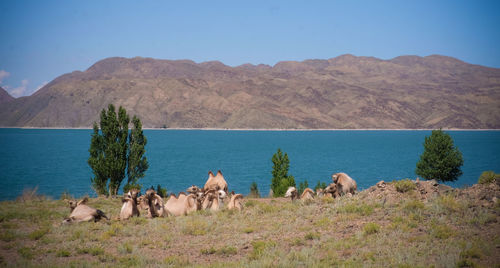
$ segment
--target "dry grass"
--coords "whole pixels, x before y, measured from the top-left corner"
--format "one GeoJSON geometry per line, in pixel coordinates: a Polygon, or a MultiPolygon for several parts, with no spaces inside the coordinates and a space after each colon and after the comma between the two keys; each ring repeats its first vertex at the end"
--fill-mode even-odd
{"type": "Polygon", "coordinates": [[[396,267],[477,265],[492,267],[500,264],[500,226],[498,209],[475,206],[470,199],[466,205],[463,200],[447,194],[424,202],[408,195],[397,203],[382,205],[382,200],[372,199],[361,193],[351,198],[343,197],[334,200],[324,199],[309,203],[295,202],[280,198],[247,200],[244,211],[198,212],[188,216],[150,219],[136,218],[121,222],[116,220],[120,209],[120,199],[89,199],[89,205],[103,210],[111,217],[111,221],[61,225],[62,219],[70,213],[63,200],[48,200],[32,202],[3,201],[0,207],[0,266],[89,266],[131,266],[166,267],[206,265],[216,267],[311,267],[351,266],[396,267]]]}

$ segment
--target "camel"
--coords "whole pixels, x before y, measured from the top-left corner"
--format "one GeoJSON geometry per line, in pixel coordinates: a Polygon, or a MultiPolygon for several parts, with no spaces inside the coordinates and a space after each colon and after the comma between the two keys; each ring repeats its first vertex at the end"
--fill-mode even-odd
{"type": "Polygon", "coordinates": [[[336,173],[332,175],[332,179],[335,184],[337,185],[337,191],[339,195],[344,195],[349,193],[353,195],[354,195],[357,189],[357,185],[354,179],[353,179],[345,173],[336,173]]]}
{"type": "Polygon", "coordinates": [[[242,203],[243,195],[241,194],[234,194],[234,192],[231,196],[230,200],[227,207],[229,210],[236,209],[239,211],[241,211],[243,207],[242,203]]]}
{"type": "Polygon", "coordinates": [[[203,201],[201,209],[209,209],[212,211],[216,211],[223,207],[223,202],[227,195],[225,191],[217,189],[219,188],[217,186],[216,190],[210,190],[205,193],[205,197],[203,201]]]}
{"type": "Polygon", "coordinates": [[[138,191],[134,189],[131,189],[127,194],[126,193],[122,199],[122,203],[123,203],[120,213],[120,220],[125,220],[130,218],[131,217],[135,216],[139,217],[140,213],[137,206],[138,202],[137,199],[138,191]]]}
{"type": "Polygon", "coordinates": [[[300,197],[301,200],[313,200],[314,198],[314,193],[312,189],[308,188],[305,188],[301,196],[300,197]]]}
{"type": "Polygon", "coordinates": [[[74,201],[69,201],[70,208],[71,212],[70,216],[68,218],[64,219],[63,224],[75,222],[92,221],[96,222],[103,218],[109,220],[105,213],[100,210],[92,208],[85,204],[89,201],[86,196],[84,199],[78,202],[74,201]]]}
{"type": "Polygon", "coordinates": [[[209,177],[204,187],[202,188],[206,191],[212,190],[216,189],[217,186],[225,192],[228,193],[228,187],[227,183],[224,178],[220,170],[219,170],[216,175],[215,177],[211,171],[208,172],[209,177]]]}
{"type": "Polygon", "coordinates": [[[159,217],[164,217],[165,214],[164,207],[163,199],[158,195],[154,189],[148,189],[146,192],[144,200],[146,203],[148,207],[148,212],[147,216],[148,218],[159,217]]]}
{"type": "Polygon", "coordinates": [[[181,192],[177,198],[175,194],[171,194],[169,198],[164,207],[165,211],[170,215],[177,216],[186,215],[195,211],[198,210],[198,206],[196,196],[193,194],[186,195],[185,193],[181,192]]]}
{"type": "Polygon", "coordinates": [[[332,183],[328,185],[323,191],[324,196],[329,197],[331,197],[335,198],[339,196],[338,193],[337,185],[338,184],[332,183]]]}
{"type": "Polygon", "coordinates": [[[285,197],[290,197],[292,201],[296,199],[305,200],[313,200],[314,198],[314,193],[311,188],[306,188],[300,196],[301,197],[299,197],[297,189],[295,187],[291,186],[291,188],[290,186],[285,194],[285,197]]]}
{"type": "Polygon", "coordinates": [[[199,187],[195,185],[190,186],[192,187],[187,188],[186,192],[196,195],[199,208],[201,205],[203,201],[205,196],[204,189],[199,187]]]}
{"type": "Polygon", "coordinates": [[[323,197],[324,195],[324,189],[319,188],[317,189],[316,190],[316,195],[319,197],[323,197]]]}

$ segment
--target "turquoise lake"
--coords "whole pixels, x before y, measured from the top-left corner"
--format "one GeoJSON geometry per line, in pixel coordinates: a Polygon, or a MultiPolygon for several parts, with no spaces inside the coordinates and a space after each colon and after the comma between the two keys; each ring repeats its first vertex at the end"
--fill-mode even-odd
{"type": "MultiPolygon", "coordinates": [[[[145,130],[148,142],[146,155],[150,165],[142,182],[145,187],[159,184],[174,192],[183,191],[192,184],[203,186],[207,178],[208,171],[222,170],[231,191],[247,194],[251,183],[256,181],[262,195],[268,195],[272,168],[271,156],[280,148],[289,155],[290,162],[289,174],[295,177],[297,184],[307,179],[311,188],[319,181],[330,183],[331,173],[346,172],[357,181],[359,189],[366,189],[380,180],[389,181],[406,178],[416,178],[415,167],[421,153],[425,136],[430,135],[430,131],[230,131],[204,130],[145,130]]],[[[0,179],[0,199],[14,199],[26,189],[38,186],[38,192],[58,199],[65,190],[77,198],[84,195],[96,196],[89,183],[92,174],[87,162],[91,130],[81,129],[62,130],[48,129],[0,129],[1,166],[0,179]]],[[[482,172],[490,169],[500,174],[500,131],[448,131],[464,158],[463,174],[458,181],[448,184],[455,187],[474,184],[482,172]]]]}

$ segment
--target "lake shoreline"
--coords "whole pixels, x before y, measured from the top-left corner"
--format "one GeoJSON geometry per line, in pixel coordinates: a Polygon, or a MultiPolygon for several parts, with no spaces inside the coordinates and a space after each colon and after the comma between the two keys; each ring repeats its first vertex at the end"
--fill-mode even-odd
{"type": "MultiPolygon", "coordinates": [[[[275,128],[277,129],[269,128],[154,128],[144,127],[143,130],[191,130],[214,131],[431,131],[436,129],[430,128],[405,129],[401,128],[399,129],[397,128],[370,128],[348,129],[283,129],[275,128]]],[[[43,129],[52,130],[91,130],[91,127],[0,127],[0,129],[24,129],[45,130],[43,129]]],[[[450,131],[500,131],[500,129],[471,129],[449,128],[445,128],[441,130],[450,131]]]]}

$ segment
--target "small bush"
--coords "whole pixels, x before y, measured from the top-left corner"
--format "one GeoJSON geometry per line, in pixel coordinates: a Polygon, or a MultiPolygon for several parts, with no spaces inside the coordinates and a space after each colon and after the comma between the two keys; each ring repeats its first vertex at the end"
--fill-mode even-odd
{"type": "Polygon", "coordinates": [[[394,185],[397,191],[403,193],[416,189],[416,186],[414,182],[413,182],[409,179],[403,179],[405,180],[396,181],[395,180],[394,185]]]}
{"type": "Polygon", "coordinates": [[[464,259],[467,258],[471,258],[480,259],[481,257],[480,249],[479,249],[476,247],[472,247],[468,249],[463,251],[460,253],[460,257],[464,259]]]}
{"type": "Polygon", "coordinates": [[[254,229],[251,227],[247,227],[243,229],[243,232],[248,234],[254,232],[254,229]]]}
{"type": "Polygon", "coordinates": [[[316,232],[309,232],[311,233],[307,233],[304,238],[307,240],[311,240],[318,239],[320,238],[320,234],[316,232]]]}
{"type": "Polygon", "coordinates": [[[57,257],[70,257],[71,255],[71,253],[69,251],[65,250],[59,250],[56,254],[57,257]]]}
{"type": "Polygon", "coordinates": [[[182,230],[183,233],[186,234],[196,236],[204,235],[207,233],[208,229],[208,224],[204,221],[203,221],[196,219],[191,219],[193,220],[187,222],[182,230]]]}
{"type": "Polygon", "coordinates": [[[237,253],[237,249],[234,247],[228,246],[224,246],[226,247],[223,247],[218,250],[217,250],[216,254],[219,255],[227,256],[232,255],[236,255],[237,253]]]}
{"type": "Polygon", "coordinates": [[[34,253],[32,249],[27,247],[23,247],[19,249],[18,248],[18,252],[23,258],[28,259],[32,259],[34,257],[34,253]]]}
{"type": "Polygon", "coordinates": [[[118,252],[120,252],[122,254],[128,254],[132,253],[133,249],[132,245],[130,243],[126,242],[121,244],[118,246],[118,252]]]}
{"type": "Polygon", "coordinates": [[[49,229],[47,228],[41,228],[43,229],[36,230],[29,234],[28,237],[32,240],[38,240],[43,237],[43,236],[49,232],[49,229]]]}
{"type": "Polygon", "coordinates": [[[442,225],[436,224],[432,226],[431,233],[435,238],[442,239],[446,239],[453,235],[453,230],[449,227],[446,225],[442,225]]]}
{"type": "Polygon", "coordinates": [[[248,196],[250,198],[260,198],[260,195],[257,184],[254,180],[254,183],[253,181],[250,187],[250,192],[248,196]]]}
{"type": "Polygon", "coordinates": [[[454,197],[455,196],[449,195],[441,195],[437,200],[437,202],[441,208],[442,207],[445,211],[446,210],[450,212],[455,212],[460,210],[460,206],[459,204],[454,197]]]}
{"type": "Polygon", "coordinates": [[[256,205],[257,205],[258,202],[254,200],[249,200],[244,204],[246,208],[247,206],[248,208],[253,207],[256,205]]]}
{"type": "Polygon", "coordinates": [[[466,268],[477,267],[477,265],[473,262],[467,259],[461,259],[456,265],[456,267],[461,268],[466,268]]]}
{"type": "Polygon", "coordinates": [[[269,241],[270,242],[260,241],[254,241],[250,244],[252,244],[253,249],[249,256],[249,258],[255,260],[255,259],[259,259],[266,250],[276,245],[275,242],[269,241]]]}
{"type": "Polygon", "coordinates": [[[16,234],[10,231],[4,231],[0,232],[0,240],[4,241],[5,242],[9,242],[15,240],[17,238],[16,234]]]}
{"type": "Polygon", "coordinates": [[[406,203],[403,208],[406,211],[413,212],[421,210],[425,208],[425,207],[424,203],[418,200],[413,200],[406,202],[406,203]]]}
{"type": "Polygon", "coordinates": [[[200,252],[201,254],[206,255],[210,255],[215,254],[217,250],[213,247],[211,247],[207,249],[201,249],[200,252]]]}
{"type": "Polygon", "coordinates": [[[363,233],[366,235],[375,234],[373,233],[378,233],[380,229],[380,226],[376,223],[370,222],[366,224],[365,224],[363,228],[363,233]]]}
{"type": "Polygon", "coordinates": [[[500,174],[496,174],[492,171],[484,171],[480,176],[478,180],[478,183],[481,184],[488,184],[494,182],[496,178],[500,178],[500,174]]]}

